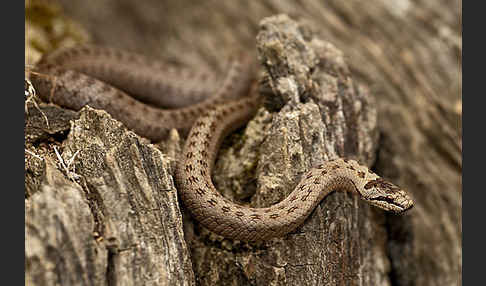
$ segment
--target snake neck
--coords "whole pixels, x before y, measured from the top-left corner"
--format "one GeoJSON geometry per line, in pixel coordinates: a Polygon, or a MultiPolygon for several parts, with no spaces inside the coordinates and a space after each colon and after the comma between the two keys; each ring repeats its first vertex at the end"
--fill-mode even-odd
{"type": "Polygon", "coordinates": [[[321,201],[332,192],[337,191],[349,192],[361,197],[362,191],[366,183],[370,180],[379,177],[373,173],[366,167],[353,160],[335,159],[337,160],[328,161],[303,174],[299,183],[287,197],[278,203],[267,208],[259,209],[264,213],[273,213],[282,212],[292,217],[300,222],[304,220],[321,201]],[[298,214],[294,216],[292,214],[297,207],[299,208],[298,214]]]}

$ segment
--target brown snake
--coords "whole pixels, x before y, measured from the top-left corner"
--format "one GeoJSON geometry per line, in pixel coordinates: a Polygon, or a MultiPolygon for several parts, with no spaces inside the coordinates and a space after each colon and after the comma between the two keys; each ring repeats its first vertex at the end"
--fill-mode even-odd
{"type": "Polygon", "coordinates": [[[32,74],[32,81],[42,99],[76,110],[86,105],[105,110],[132,130],[154,141],[158,141],[166,137],[170,129],[177,129],[186,135],[200,114],[212,106],[246,95],[253,79],[250,70],[253,68],[247,55],[242,54],[230,63],[226,77],[214,95],[210,96],[214,89],[215,79],[210,75],[193,73],[171,68],[156,61],[151,61],[139,55],[110,48],[87,46],[79,47],[57,51],[41,59],[36,68],[39,72],[50,76],[32,74]],[[176,109],[164,110],[153,106],[154,104],[160,107],[180,107],[176,109]],[[193,77],[199,85],[190,82],[193,77]],[[129,95],[120,89],[130,91],[129,95]],[[153,105],[143,104],[147,102],[153,105]]]}
{"type": "MultiPolygon", "coordinates": [[[[246,97],[251,81],[249,60],[236,61],[231,65],[227,76],[214,96],[210,96],[211,88],[201,88],[194,97],[194,85],[186,85],[184,81],[175,84],[166,78],[158,63],[151,63],[135,55],[104,48],[82,47],[60,52],[44,58],[38,66],[40,71],[53,75],[57,84],[53,85],[53,79],[33,75],[32,80],[42,98],[76,110],[87,104],[107,111],[137,133],[153,140],[162,139],[170,128],[186,130],[192,126],[184,147],[182,156],[177,165],[176,176],[176,185],[184,204],[198,221],[211,230],[226,237],[240,240],[255,241],[281,236],[292,231],[301,225],[323,198],[333,191],[341,190],[356,193],[361,199],[384,210],[398,213],[408,210],[414,203],[405,191],[381,178],[366,167],[353,160],[339,159],[327,162],[312,169],[306,173],[290,195],[279,203],[266,208],[251,208],[238,205],[223,197],[215,188],[211,179],[211,173],[222,139],[230,132],[246,123],[255,114],[260,102],[259,94],[253,93],[246,97]],[[162,110],[154,108],[133,99],[119,90],[74,70],[91,74],[125,89],[138,96],[143,93],[142,100],[180,108],[173,110],[162,110]],[[186,107],[193,100],[201,101],[193,106],[186,107]],[[161,91],[165,88],[173,91],[165,95],[161,91]],[[171,100],[153,98],[173,96],[171,100]],[[140,69],[140,63],[146,64],[140,69]]],[[[204,85],[204,75],[198,79],[200,85],[204,85]]]]}

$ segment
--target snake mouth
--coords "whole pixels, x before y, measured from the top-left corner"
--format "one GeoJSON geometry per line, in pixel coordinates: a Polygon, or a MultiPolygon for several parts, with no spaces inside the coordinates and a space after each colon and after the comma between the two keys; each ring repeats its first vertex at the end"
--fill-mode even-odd
{"type": "Polygon", "coordinates": [[[405,211],[409,209],[414,205],[406,206],[405,206],[396,202],[396,201],[388,197],[382,196],[378,196],[378,197],[370,199],[370,201],[378,201],[385,202],[390,205],[392,205],[400,212],[401,212],[405,211]]]}

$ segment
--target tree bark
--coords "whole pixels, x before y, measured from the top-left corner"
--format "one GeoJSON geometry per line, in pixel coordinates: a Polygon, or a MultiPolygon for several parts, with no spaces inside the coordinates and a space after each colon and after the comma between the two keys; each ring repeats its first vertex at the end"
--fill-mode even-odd
{"type": "MultiPolygon", "coordinates": [[[[253,206],[267,206],[285,197],[297,183],[301,173],[320,160],[346,156],[374,166],[375,171],[411,192],[416,207],[404,216],[388,215],[372,208],[350,195],[336,193],[325,199],[301,228],[285,237],[258,244],[250,244],[226,240],[202,228],[187,215],[182,219],[172,178],[174,162],[153,146],[129,132],[105,113],[86,108],[77,114],[61,117],[62,109],[40,106],[49,119],[50,127],[39,127],[41,117],[27,116],[26,140],[43,161],[26,153],[26,277],[38,285],[72,284],[151,285],[195,284],[200,285],[460,285],[462,276],[461,219],[462,197],[461,82],[461,1],[390,2],[386,1],[251,1],[100,1],[96,2],[61,0],[64,12],[86,28],[94,43],[135,51],[182,66],[207,66],[221,73],[224,63],[219,61],[238,49],[253,51],[264,71],[262,90],[267,96],[266,104],[245,130],[229,137],[221,151],[213,176],[216,186],[225,196],[253,206]],[[66,161],[81,149],[67,172],[76,182],[64,180],[49,158],[57,159],[53,149],[57,144],[62,150],[66,161]],[[299,23],[283,17],[263,18],[285,12],[299,23]],[[62,122],[80,117],[69,126],[62,122]],[[28,126],[37,126],[36,133],[28,126]]],[[[175,158],[180,147],[175,134],[161,148],[175,158]]]]}

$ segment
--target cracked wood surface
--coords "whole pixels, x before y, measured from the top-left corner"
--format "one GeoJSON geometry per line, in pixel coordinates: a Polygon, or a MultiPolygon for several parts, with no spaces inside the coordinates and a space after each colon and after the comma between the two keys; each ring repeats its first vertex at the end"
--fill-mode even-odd
{"type": "MultiPolygon", "coordinates": [[[[231,136],[221,154],[212,178],[224,195],[257,206],[274,203],[290,191],[297,174],[315,159],[312,154],[353,154],[371,164],[374,159],[373,149],[378,147],[377,171],[412,192],[417,205],[409,217],[384,216],[346,194],[336,194],[328,198],[299,231],[283,239],[260,245],[250,245],[224,240],[208,232],[193,222],[189,216],[184,216],[184,231],[190,252],[192,264],[178,276],[181,283],[194,283],[202,285],[243,285],[348,283],[352,285],[459,285],[461,280],[461,174],[462,169],[460,56],[462,51],[460,23],[461,1],[434,1],[392,6],[385,1],[361,2],[330,1],[323,5],[317,1],[308,3],[267,1],[238,3],[186,1],[146,1],[142,4],[126,1],[105,1],[91,6],[83,2],[61,1],[67,14],[80,22],[92,35],[94,42],[136,51],[184,66],[197,64],[213,66],[219,72],[225,67],[219,60],[221,54],[230,55],[237,45],[254,51],[259,22],[263,17],[283,12],[306,23],[323,39],[337,47],[322,50],[333,60],[325,62],[325,68],[348,65],[355,82],[364,83],[375,98],[379,119],[374,123],[371,116],[365,118],[364,130],[353,116],[353,108],[364,108],[362,114],[367,114],[366,92],[355,83],[346,86],[358,86],[354,92],[342,87],[342,70],[335,74],[320,73],[314,80],[334,91],[325,93],[329,98],[311,97],[318,104],[299,103],[276,115],[261,111],[244,132],[231,136]],[[351,106],[357,99],[365,102],[359,107],[354,107],[341,115],[331,103],[341,99],[342,106],[351,106]],[[312,130],[336,126],[336,122],[349,130],[327,130],[317,137],[312,130]],[[254,186],[255,192],[244,193],[242,186],[254,186]],[[343,89],[353,96],[342,97],[343,89]],[[371,135],[374,128],[382,136],[371,135]],[[351,135],[337,136],[341,131],[351,135]]],[[[105,281],[131,285],[141,281],[150,282],[147,275],[132,275],[134,270],[155,274],[172,269],[164,263],[162,268],[151,268],[136,264],[122,263],[117,267],[107,267],[103,262],[97,265],[105,270],[105,281]]],[[[26,155],[26,160],[34,166],[26,171],[35,171],[25,185],[37,186],[44,177],[42,163],[26,155]]],[[[51,145],[66,139],[57,133],[35,144],[37,153],[52,154],[51,145]]],[[[292,87],[278,75],[269,78],[284,96],[292,96],[292,87]]],[[[27,209],[34,207],[36,196],[45,196],[34,188],[26,194],[27,209]]],[[[186,245],[179,240],[178,255],[187,259],[186,245]]],[[[177,155],[177,144],[164,144],[163,149],[177,155]]],[[[25,277],[37,277],[44,275],[40,272],[28,272],[25,277]]],[[[44,228],[49,220],[31,220],[44,228]]],[[[105,261],[113,261],[123,256],[123,251],[105,261]]],[[[158,221],[145,231],[159,227],[162,223],[158,221]]],[[[114,230],[116,238],[123,237],[124,233],[114,230]]],[[[279,107],[280,102],[273,102],[266,107],[279,107]]],[[[46,285],[53,285],[55,280],[44,280],[46,285]]],[[[58,258],[64,258],[63,252],[57,252],[58,258]]],[[[148,255],[156,248],[147,247],[148,255]]],[[[93,231],[87,223],[85,232],[93,231]]],[[[113,248],[103,245],[104,252],[113,248]]],[[[60,269],[51,272],[59,276],[60,269]]],[[[63,275],[83,275],[62,272],[63,275]]]]}
{"type": "MultiPolygon", "coordinates": [[[[69,134],[61,146],[64,160],[70,159],[77,150],[74,172],[81,178],[75,182],[64,179],[65,174],[61,173],[48,155],[44,155],[45,164],[37,167],[43,169],[37,191],[29,195],[26,211],[26,277],[37,285],[132,285],[142,281],[146,285],[194,285],[194,279],[189,252],[183,239],[182,222],[176,190],[173,183],[170,159],[156,148],[129,131],[105,112],[86,107],[79,112],[79,119],[72,122],[69,134]]],[[[46,115],[56,121],[47,107],[42,109],[46,115]]]]}

